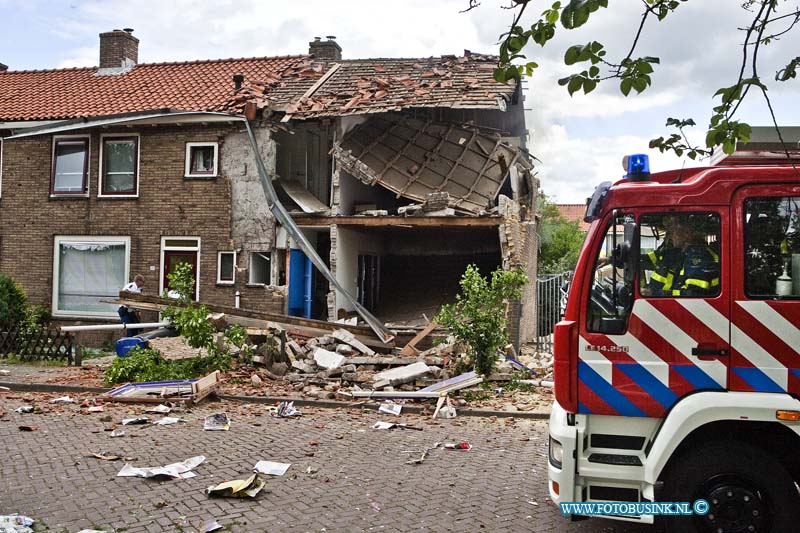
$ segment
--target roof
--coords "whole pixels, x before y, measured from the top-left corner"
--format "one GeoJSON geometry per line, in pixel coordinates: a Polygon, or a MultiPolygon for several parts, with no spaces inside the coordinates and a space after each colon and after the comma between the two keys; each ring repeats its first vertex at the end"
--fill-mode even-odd
{"type": "Polygon", "coordinates": [[[380,113],[415,107],[452,107],[496,109],[504,110],[516,90],[516,83],[501,84],[494,80],[493,72],[497,62],[497,57],[466,52],[464,56],[446,56],[423,59],[369,59],[338,62],[338,67],[317,87],[294,104],[287,112],[289,117],[302,119],[370,113],[380,113]]]}
{"type": "Polygon", "coordinates": [[[465,52],[464,57],[446,56],[423,59],[368,59],[333,61],[314,60],[312,56],[288,56],[142,64],[120,69],[103,69],[99,75],[97,67],[0,72],[0,121],[57,120],[110,115],[166,108],[187,111],[218,111],[241,114],[246,102],[255,102],[258,107],[287,112],[285,120],[384,112],[408,108],[431,107],[454,107],[504,110],[516,90],[516,83],[501,84],[492,79],[497,57],[465,52]],[[233,74],[244,74],[244,82],[239,90],[234,90],[233,74]]]}
{"type": "Polygon", "coordinates": [[[560,214],[570,222],[579,222],[580,231],[587,232],[590,226],[590,224],[583,221],[586,211],[587,205],[585,204],[554,204],[558,209],[560,214]]]}
{"type": "Polygon", "coordinates": [[[311,56],[269,57],[143,64],[136,65],[126,73],[97,75],[97,67],[0,72],[0,120],[10,121],[43,120],[110,115],[146,110],[168,108],[190,111],[214,110],[234,96],[233,74],[243,74],[246,80],[276,80],[275,104],[284,104],[315,82],[323,73],[310,70],[311,56]],[[284,85],[293,85],[288,93],[282,89],[284,85]]]}

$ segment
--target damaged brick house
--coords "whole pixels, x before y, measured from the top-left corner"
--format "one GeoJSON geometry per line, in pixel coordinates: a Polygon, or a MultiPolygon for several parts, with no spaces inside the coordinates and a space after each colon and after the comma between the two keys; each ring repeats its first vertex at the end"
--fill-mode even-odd
{"type": "MultiPolygon", "coordinates": [[[[36,71],[0,71],[0,269],[23,284],[32,303],[49,305],[57,318],[70,321],[115,319],[115,305],[101,302],[114,297],[121,286],[139,272],[146,276],[145,293],[156,294],[167,288],[166,274],[182,261],[192,263],[198,280],[195,297],[202,301],[323,319],[351,316],[355,307],[319,273],[271,213],[242,121],[245,114],[251,119],[262,158],[283,205],[343,288],[383,322],[406,324],[431,316],[458,292],[458,281],[468,263],[477,263],[485,273],[497,267],[521,267],[535,274],[534,207],[537,187],[525,149],[526,134],[519,88],[492,81],[493,58],[474,54],[436,58],[342,60],[340,47],[333,39],[311,41],[309,55],[149,64],[138,64],[138,41],[129,29],[100,34],[100,67],[36,71]]],[[[532,336],[534,306],[516,303],[509,313],[515,338],[532,336]]],[[[536,301],[531,293],[522,302],[536,301]]]]}

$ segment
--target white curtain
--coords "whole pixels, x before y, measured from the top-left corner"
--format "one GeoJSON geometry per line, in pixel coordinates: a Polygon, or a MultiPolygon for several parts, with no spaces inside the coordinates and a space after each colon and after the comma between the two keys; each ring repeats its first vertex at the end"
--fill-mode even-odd
{"type": "Polygon", "coordinates": [[[114,313],[117,306],[113,304],[101,303],[100,299],[107,299],[115,297],[126,282],[125,277],[125,243],[60,243],[59,252],[58,311],[99,312],[114,313]]]}

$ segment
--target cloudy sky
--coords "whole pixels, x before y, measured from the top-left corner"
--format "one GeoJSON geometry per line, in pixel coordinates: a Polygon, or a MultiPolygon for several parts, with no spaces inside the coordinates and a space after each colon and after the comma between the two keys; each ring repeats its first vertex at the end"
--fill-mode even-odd
{"type": "MultiPolygon", "coordinates": [[[[391,3],[359,0],[248,1],[244,0],[78,1],[0,0],[4,31],[0,32],[0,61],[14,70],[90,66],[98,63],[98,32],[131,26],[140,40],[139,62],[150,62],[305,53],[312,37],[335,35],[345,57],[423,57],[462,53],[464,49],[487,53],[496,52],[498,36],[510,22],[511,13],[499,8],[508,1],[484,0],[482,7],[460,15],[468,0],[397,0],[391,3]]],[[[670,133],[663,127],[667,117],[694,118],[698,125],[691,134],[693,141],[701,142],[710,115],[715,89],[735,83],[741,59],[741,30],[748,18],[737,0],[690,0],[664,22],[648,21],[636,55],[661,57],[650,89],[639,96],[622,97],[613,84],[587,95],[570,97],[555,80],[575,71],[562,63],[565,48],[595,39],[605,44],[610,57],[626,54],[639,23],[640,0],[617,0],[611,9],[595,14],[587,27],[568,32],[560,28],[556,39],[544,49],[534,45],[525,51],[541,65],[535,75],[525,83],[528,128],[531,134],[529,150],[542,161],[537,165],[543,190],[561,203],[582,203],[598,182],[621,177],[621,157],[629,153],[649,152],[653,171],[698,164],[647,149],[649,139],[670,133]]],[[[800,44],[800,28],[760,51],[762,79],[771,81],[778,67],[797,55],[800,44]]],[[[780,125],[800,125],[797,81],[780,84],[772,81],[769,89],[780,125]]],[[[741,108],[741,119],[755,126],[771,124],[764,99],[753,98],[741,108]]],[[[529,14],[536,15],[553,2],[549,0],[532,4],[529,14]]],[[[779,15],[796,8],[794,0],[783,1],[779,15]]]]}

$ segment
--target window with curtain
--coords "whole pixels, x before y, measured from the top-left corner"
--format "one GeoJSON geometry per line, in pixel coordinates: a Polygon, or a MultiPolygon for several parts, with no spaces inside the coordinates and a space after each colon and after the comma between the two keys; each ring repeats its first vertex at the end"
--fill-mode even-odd
{"type": "Polygon", "coordinates": [[[100,241],[96,242],[63,240],[58,237],[56,242],[57,264],[57,273],[54,285],[56,292],[54,313],[71,314],[100,314],[115,315],[118,305],[105,303],[100,300],[115,298],[120,290],[127,282],[127,273],[128,241],[100,241]]]}
{"type": "Polygon", "coordinates": [[[56,195],[85,194],[87,190],[88,160],[89,143],[87,138],[55,138],[53,152],[53,169],[51,194],[56,195]]]}
{"type": "Polygon", "coordinates": [[[103,151],[102,176],[103,180],[102,195],[133,195],[137,193],[138,170],[137,166],[138,158],[138,137],[114,138],[103,138],[103,151]]]}

